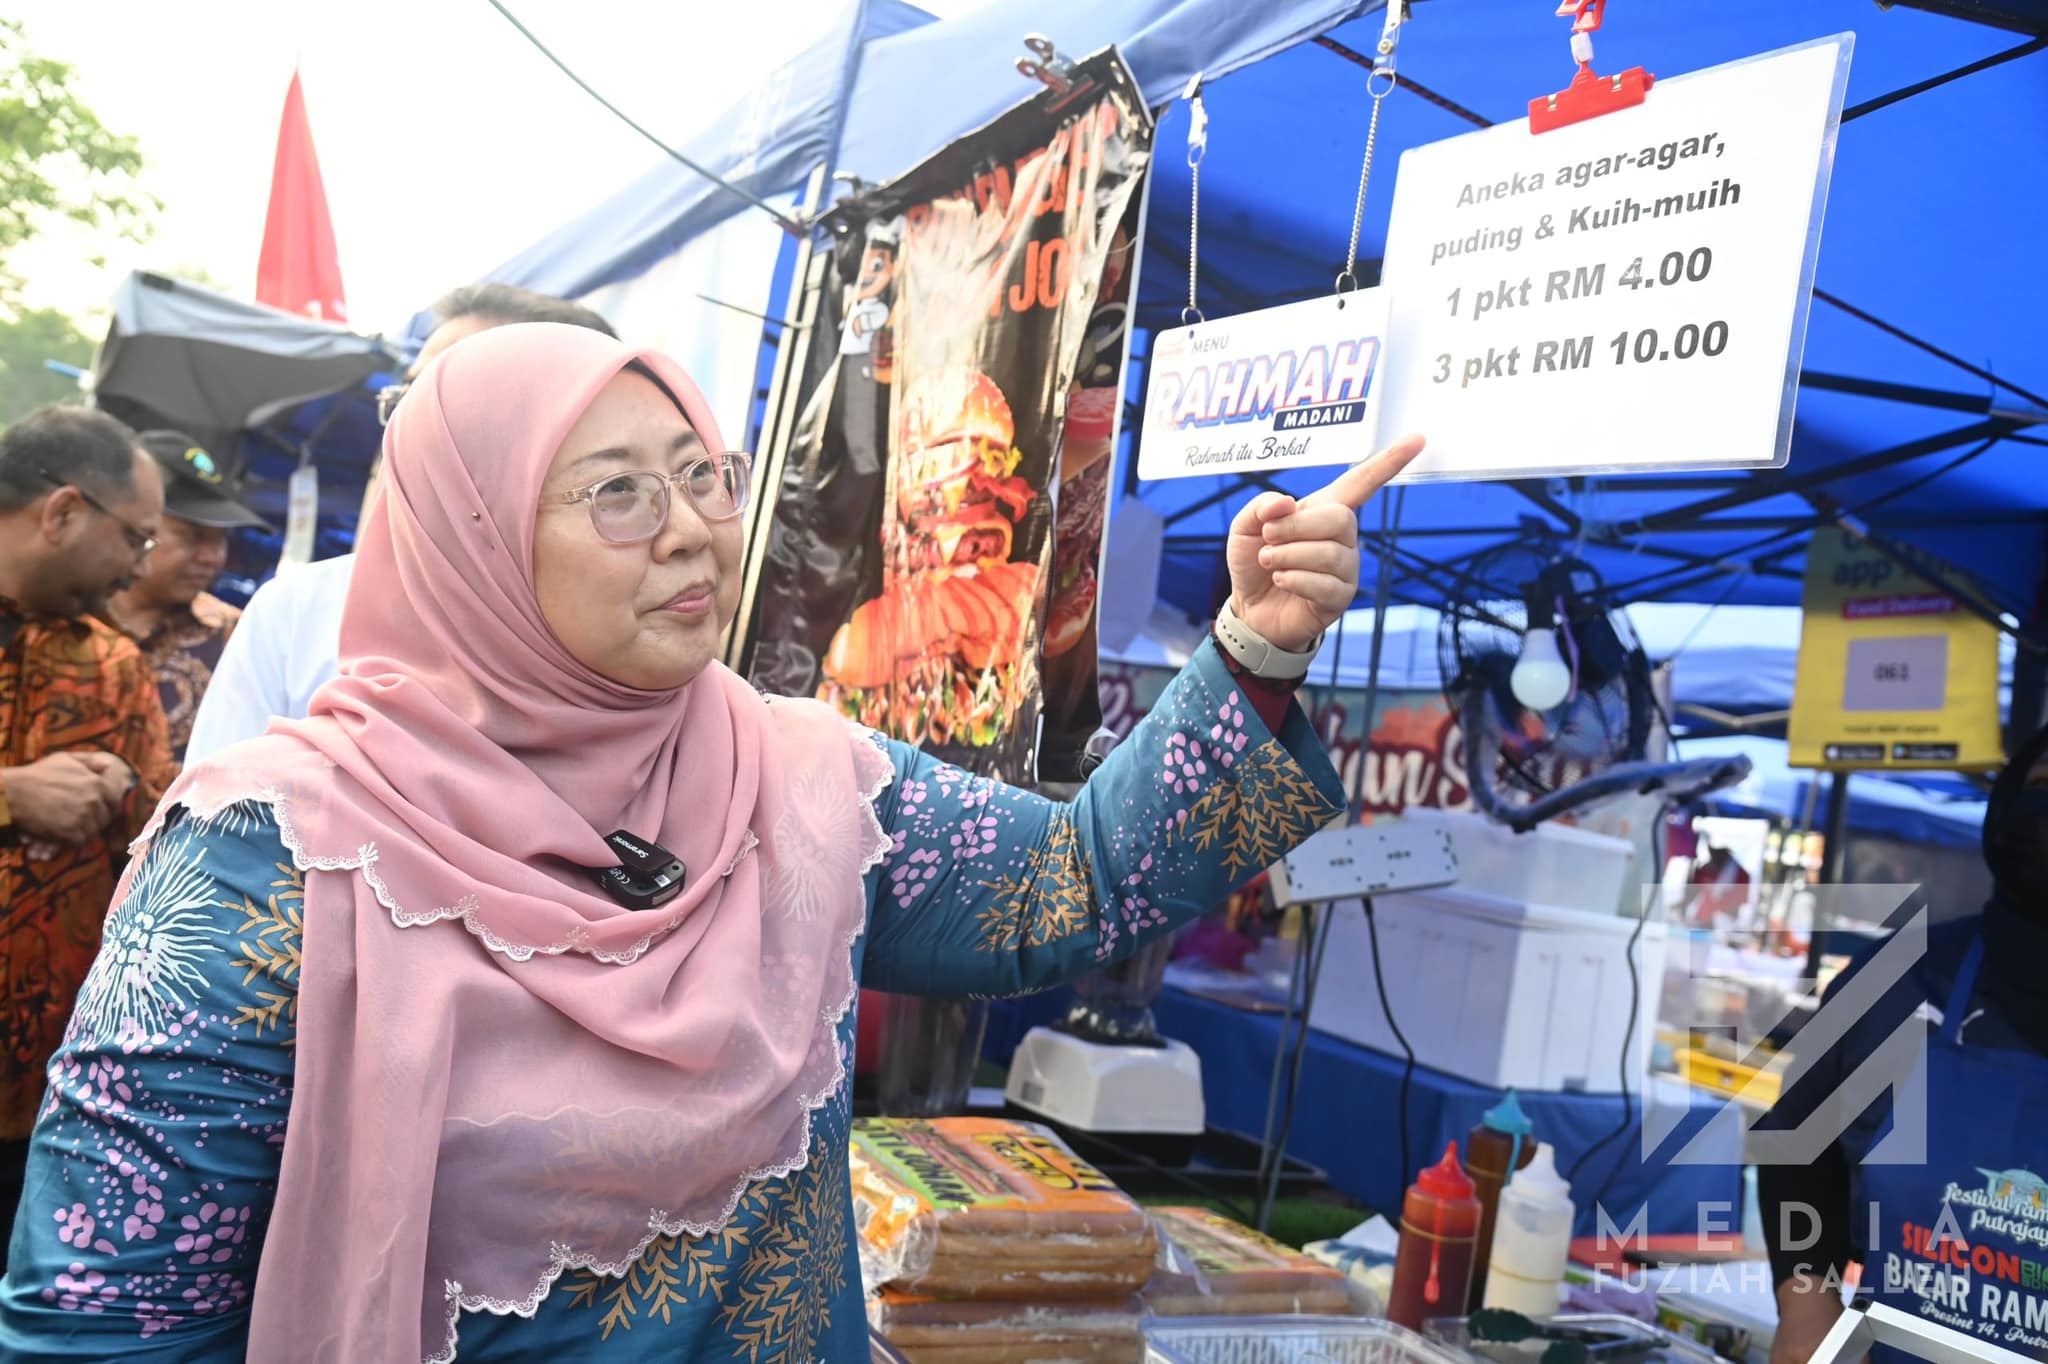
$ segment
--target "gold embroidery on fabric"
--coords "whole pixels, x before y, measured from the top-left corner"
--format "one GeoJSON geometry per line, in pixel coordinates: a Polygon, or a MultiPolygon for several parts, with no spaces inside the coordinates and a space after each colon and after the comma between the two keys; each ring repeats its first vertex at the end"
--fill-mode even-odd
{"type": "Polygon", "coordinates": [[[754,1184],[724,1229],[702,1238],[658,1237],[623,1277],[613,1280],[584,1269],[566,1281],[568,1307],[604,1310],[599,1322],[602,1339],[656,1318],[669,1325],[675,1311],[706,1300],[719,1303],[719,1321],[731,1337],[733,1357],[757,1364],[767,1359],[811,1359],[831,1321],[832,1303],[845,1288],[848,1251],[844,1154],[830,1151],[820,1132],[813,1140],[806,1169],[797,1176],[754,1184]]]}
{"type": "Polygon", "coordinates": [[[277,863],[280,879],[273,880],[267,906],[259,906],[245,896],[239,906],[224,901],[227,908],[239,908],[245,919],[237,931],[245,936],[237,943],[240,954],[231,965],[245,969],[244,986],[250,985],[260,975],[279,988],[276,992],[259,988],[254,992],[263,1005],[244,1005],[230,1022],[234,1027],[253,1022],[257,1038],[268,1028],[290,1032],[283,1040],[287,1049],[295,1045],[302,940],[303,874],[290,864],[277,863]]]}
{"type": "Polygon", "coordinates": [[[1187,837],[1197,852],[1207,853],[1221,842],[1225,852],[1224,870],[1236,877],[1268,867],[1327,822],[1335,810],[1282,745],[1270,739],[1246,755],[1233,776],[1211,787],[1180,822],[1168,826],[1168,844],[1187,837]]]}
{"type": "Polygon", "coordinates": [[[1027,851],[1025,866],[1020,874],[981,884],[996,897],[978,912],[979,951],[1014,952],[1020,947],[1037,948],[1082,932],[1094,922],[1095,892],[1090,861],[1077,831],[1071,807],[1055,810],[1046,842],[1027,851]]]}

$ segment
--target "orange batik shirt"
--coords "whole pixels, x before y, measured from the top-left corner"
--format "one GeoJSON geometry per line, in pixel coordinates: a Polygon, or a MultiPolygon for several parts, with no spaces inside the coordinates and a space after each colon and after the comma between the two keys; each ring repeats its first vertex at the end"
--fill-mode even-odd
{"type": "Polygon", "coordinates": [[[45,1062],[61,1040],[80,985],[92,964],[115,883],[118,860],[157,804],[173,773],[163,712],[148,664],[133,641],[97,621],[25,618],[13,603],[0,597],[0,767],[22,767],[56,752],[99,749],[123,758],[140,777],[113,829],[80,847],[63,847],[51,861],[30,861],[0,789],[0,1140],[20,1140],[30,1133],[43,1090],[45,1062]]]}

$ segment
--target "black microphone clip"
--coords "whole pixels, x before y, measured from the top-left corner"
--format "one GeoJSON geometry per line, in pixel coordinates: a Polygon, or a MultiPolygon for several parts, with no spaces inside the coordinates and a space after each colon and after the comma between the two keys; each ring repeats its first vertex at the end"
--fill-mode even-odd
{"type": "Polygon", "coordinates": [[[683,862],[661,846],[621,830],[607,836],[606,843],[621,860],[618,866],[599,870],[593,873],[600,886],[612,899],[630,909],[640,910],[657,908],[675,898],[684,888],[687,871],[683,862]]]}

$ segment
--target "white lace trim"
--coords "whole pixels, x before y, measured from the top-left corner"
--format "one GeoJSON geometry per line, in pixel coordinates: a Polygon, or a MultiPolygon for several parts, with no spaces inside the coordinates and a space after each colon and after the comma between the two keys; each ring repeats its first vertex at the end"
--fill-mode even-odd
{"type": "MultiPolygon", "coordinates": [[[[703,1224],[671,1218],[661,1209],[650,1209],[647,1232],[621,1261],[609,1262],[560,1242],[549,1245],[549,1264],[528,1296],[516,1301],[465,1293],[458,1280],[443,1281],[448,1311],[446,1340],[437,1352],[425,1356],[421,1364],[453,1364],[457,1357],[460,1315],[467,1310],[532,1319],[564,1272],[584,1268],[605,1277],[622,1277],[658,1237],[666,1236],[704,1237],[721,1229],[730,1221],[751,1185],[773,1179],[784,1179],[807,1167],[814,1115],[847,1083],[845,1060],[835,1042],[833,1072],[823,1089],[802,1099],[799,1138],[793,1158],[752,1170],[735,1182],[720,1216],[703,1224]]],[[[271,808],[281,839],[300,871],[359,871],[379,902],[401,927],[459,916],[481,942],[515,960],[528,960],[536,950],[551,954],[572,950],[569,946],[535,949],[506,944],[472,921],[476,907],[473,895],[451,908],[411,916],[394,901],[376,869],[375,843],[365,843],[353,857],[309,857],[291,825],[286,795],[276,787],[263,787],[203,807],[186,798],[160,808],[130,850],[139,859],[171,810],[182,807],[192,819],[206,827],[237,816],[238,808],[257,803],[271,808]]],[[[856,780],[863,783],[859,805],[871,837],[858,872],[862,879],[889,854],[893,845],[874,806],[895,778],[895,767],[881,736],[850,723],[856,780]]],[[[849,957],[848,991],[820,1017],[828,1034],[835,1035],[859,995],[859,975],[851,967],[851,952],[866,929],[865,914],[846,932],[842,945],[849,957]]],[[[733,862],[733,867],[755,848],[750,840],[733,862]]],[[[651,934],[633,949],[636,956],[658,935],[651,934]]]]}

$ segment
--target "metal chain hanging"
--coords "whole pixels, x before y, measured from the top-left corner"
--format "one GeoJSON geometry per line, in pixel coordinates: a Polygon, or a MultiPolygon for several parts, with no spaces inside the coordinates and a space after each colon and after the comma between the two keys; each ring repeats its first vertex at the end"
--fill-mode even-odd
{"type": "Polygon", "coordinates": [[[1382,101],[1396,88],[1395,57],[1401,26],[1407,16],[1407,0],[1386,0],[1386,19],[1376,51],[1376,59],[1368,81],[1368,92],[1372,101],[1367,135],[1344,269],[1335,281],[1335,291],[1340,295],[1356,289],[1359,284],[1356,274],[1358,244],[1361,238],[1363,215],[1373,166],[1382,101]]]}
{"type": "Polygon", "coordinates": [[[1206,154],[1208,121],[1201,95],[1202,76],[1198,71],[1191,80],[1184,97],[1191,105],[1187,152],[1191,183],[1191,202],[1188,255],[1188,302],[1180,318],[1184,324],[1193,325],[1206,320],[1197,302],[1199,223],[1200,169],[1206,154]]]}

